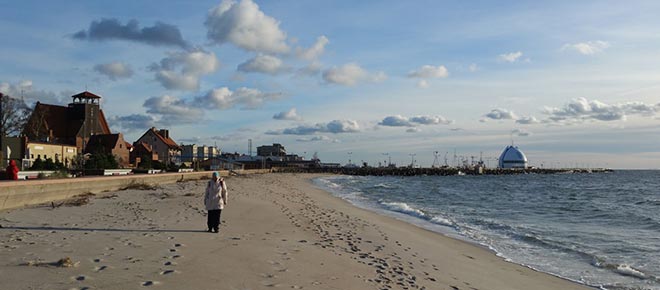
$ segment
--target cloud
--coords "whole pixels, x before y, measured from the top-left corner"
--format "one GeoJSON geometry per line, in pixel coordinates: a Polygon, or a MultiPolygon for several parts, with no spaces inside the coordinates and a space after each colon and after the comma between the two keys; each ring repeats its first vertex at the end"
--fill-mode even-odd
{"type": "Polygon", "coordinates": [[[476,72],[480,69],[478,65],[475,63],[473,63],[468,66],[468,71],[472,72],[476,72]]]}
{"type": "Polygon", "coordinates": [[[507,119],[512,120],[516,120],[517,118],[515,114],[511,111],[509,111],[505,109],[498,108],[493,110],[484,116],[486,117],[486,118],[494,120],[505,120],[507,119]]]}
{"type": "Polygon", "coordinates": [[[608,42],[597,40],[599,41],[591,41],[572,44],[566,44],[562,47],[562,51],[570,50],[575,51],[583,55],[592,55],[603,52],[603,51],[611,46],[608,42]]]}
{"type": "Polygon", "coordinates": [[[323,78],[326,82],[331,83],[347,86],[353,86],[363,81],[380,82],[384,81],[387,77],[385,73],[383,72],[370,73],[355,63],[349,63],[343,65],[339,67],[333,67],[324,71],[323,74],[323,78]]]}
{"type": "Polygon", "coordinates": [[[242,87],[232,91],[226,87],[209,90],[205,95],[199,96],[194,99],[194,102],[200,106],[212,109],[223,110],[241,106],[242,109],[255,109],[262,106],[265,102],[278,99],[283,95],[280,93],[264,93],[257,89],[242,87]]]}
{"type": "Polygon", "coordinates": [[[534,124],[540,123],[540,121],[536,118],[532,116],[524,116],[526,117],[521,117],[519,118],[515,121],[516,123],[525,125],[534,124]]]}
{"type": "Polygon", "coordinates": [[[111,127],[118,129],[118,131],[123,131],[127,132],[147,130],[149,128],[156,126],[156,121],[151,115],[135,114],[124,116],[113,116],[108,119],[108,123],[109,123],[111,127]]]}
{"type": "Polygon", "coordinates": [[[421,129],[416,127],[413,127],[406,130],[407,133],[415,133],[423,131],[421,129]]]}
{"type": "Polygon", "coordinates": [[[203,110],[187,104],[184,100],[168,95],[164,95],[159,97],[152,97],[146,100],[143,105],[147,110],[147,113],[156,114],[161,116],[160,122],[164,124],[171,124],[194,123],[199,122],[204,114],[203,110]]]}
{"type": "Polygon", "coordinates": [[[296,56],[302,59],[309,61],[313,61],[319,58],[324,52],[325,46],[329,43],[329,39],[323,35],[318,37],[316,41],[311,47],[306,49],[301,47],[296,47],[296,56]]]}
{"type": "Polygon", "coordinates": [[[296,108],[291,108],[290,110],[281,112],[274,115],[273,118],[273,119],[280,120],[289,120],[298,121],[303,119],[301,117],[297,115],[296,108]]]}
{"type": "Polygon", "coordinates": [[[397,127],[414,127],[418,125],[435,125],[442,124],[446,125],[454,122],[445,118],[441,116],[430,116],[424,115],[407,118],[400,115],[386,116],[378,125],[382,126],[397,127]]]}
{"type": "Polygon", "coordinates": [[[130,78],[134,73],[130,65],[118,62],[111,62],[113,63],[100,64],[94,65],[94,70],[103,75],[107,76],[109,79],[114,81],[123,78],[130,78]]]}
{"type": "Polygon", "coordinates": [[[301,142],[324,142],[339,143],[341,142],[337,139],[334,139],[323,135],[319,135],[319,136],[308,137],[304,137],[296,139],[296,141],[301,142]]]}
{"type": "Polygon", "coordinates": [[[531,132],[521,129],[515,129],[510,132],[514,135],[515,135],[523,137],[531,136],[532,134],[531,132]]]}
{"type": "Polygon", "coordinates": [[[453,122],[453,120],[449,120],[441,116],[416,116],[410,118],[410,122],[411,122],[424,125],[431,125],[442,124],[446,125],[454,123],[453,122]]]}
{"type": "Polygon", "coordinates": [[[501,54],[498,56],[498,60],[502,62],[507,62],[512,63],[518,61],[523,54],[521,51],[517,51],[519,52],[505,53],[507,54],[501,54]]]}
{"type": "Polygon", "coordinates": [[[427,80],[422,79],[417,82],[417,87],[422,88],[428,88],[430,86],[427,80]]]}
{"type": "Polygon", "coordinates": [[[184,141],[185,143],[196,144],[201,143],[203,139],[201,137],[197,136],[192,136],[194,137],[182,138],[178,139],[183,145],[184,141]]]}
{"type": "Polygon", "coordinates": [[[328,123],[318,123],[314,125],[304,125],[286,129],[273,131],[267,131],[266,134],[273,135],[311,135],[319,133],[331,133],[335,134],[344,133],[353,133],[360,132],[360,128],[357,122],[352,120],[334,120],[328,123]]]}
{"type": "Polygon", "coordinates": [[[321,63],[314,61],[303,67],[299,68],[296,72],[296,76],[314,76],[318,75],[321,71],[322,66],[321,63]]]}
{"type": "Polygon", "coordinates": [[[229,42],[243,49],[250,51],[269,53],[287,53],[290,49],[286,42],[287,35],[279,27],[279,21],[263,13],[260,9],[258,5],[250,0],[243,0],[239,2],[224,0],[217,6],[211,9],[208,14],[205,23],[208,30],[207,35],[208,39],[213,43],[220,45],[229,42]]]}
{"type": "Polygon", "coordinates": [[[389,116],[385,117],[382,121],[377,124],[383,126],[398,127],[411,127],[413,126],[409,120],[407,118],[400,115],[395,115],[393,116],[389,116]]]}
{"type": "Polygon", "coordinates": [[[155,74],[155,78],[161,85],[167,89],[174,90],[195,91],[199,89],[199,78],[203,75],[209,74],[217,70],[220,64],[214,53],[197,50],[197,51],[169,53],[168,57],[164,58],[158,63],[153,64],[149,67],[155,74]]]}
{"type": "Polygon", "coordinates": [[[238,65],[237,70],[243,72],[249,73],[253,72],[264,73],[274,75],[292,70],[287,66],[285,65],[281,59],[274,56],[260,54],[251,59],[250,59],[245,62],[238,65]]]}
{"type": "Polygon", "coordinates": [[[427,65],[423,65],[423,66],[413,71],[409,72],[407,76],[410,78],[445,78],[449,76],[448,71],[444,65],[437,66],[427,65]]]}
{"type": "Polygon", "coordinates": [[[60,104],[65,103],[66,99],[60,96],[68,97],[72,95],[67,92],[56,93],[51,91],[36,89],[33,84],[32,80],[23,80],[13,84],[6,82],[0,82],[0,92],[11,97],[16,98],[23,98],[27,101],[38,101],[43,102],[49,104],[60,104]]]}
{"type": "Polygon", "coordinates": [[[626,120],[627,115],[631,115],[654,116],[660,109],[660,103],[651,105],[640,102],[629,102],[614,104],[609,104],[596,100],[591,101],[585,98],[577,98],[564,105],[562,108],[548,107],[544,108],[544,114],[548,115],[550,121],[566,123],[588,121],[588,120],[597,121],[611,121],[626,120]]]}
{"type": "Polygon", "coordinates": [[[117,40],[124,40],[138,42],[156,46],[177,46],[183,48],[188,48],[188,43],[184,41],[180,31],[176,26],[160,22],[156,22],[155,26],[140,28],[137,20],[130,20],[126,25],[122,25],[116,18],[105,18],[98,21],[93,21],[90,25],[88,30],[82,30],[72,35],[73,39],[94,41],[117,40]]]}

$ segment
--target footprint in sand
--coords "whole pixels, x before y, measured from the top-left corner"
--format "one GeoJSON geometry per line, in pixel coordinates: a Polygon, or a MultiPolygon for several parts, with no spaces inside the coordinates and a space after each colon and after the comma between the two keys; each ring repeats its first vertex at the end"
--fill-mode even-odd
{"type": "Polygon", "coordinates": [[[174,270],[166,270],[161,272],[160,271],[160,275],[167,275],[172,274],[178,272],[174,270]]]}
{"type": "Polygon", "coordinates": [[[103,265],[105,266],[95,267],[94,270],[96,272],[100,272],[108,268],[108,266],[107,266],[103,265]]]}
{"type": "Polygon", "coordinates": [[[146,287],[156,285],[160,283],[156,281],[146,281],[142,283],[141,284],[141,285],[146,287]]]}
{"type": "Polygon", "coordinates": [[[88,277],[81,275],[79,276],[73,277],[74,280],[79,281],[84,281],[88,279],[88,277]]]}

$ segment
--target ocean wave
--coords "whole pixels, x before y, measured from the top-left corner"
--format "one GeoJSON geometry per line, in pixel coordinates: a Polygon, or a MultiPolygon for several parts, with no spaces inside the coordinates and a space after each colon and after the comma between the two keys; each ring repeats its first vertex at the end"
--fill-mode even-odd
{"type": "Polygon", "coordinates": [[[410,215],[420,218],[427,219],[426,214],[422,211],[413,207],[412,207],[406,203],[400,202],[381,202],[381,204],[385,206],[388,209],[392,211],[398,212],[410,215]]]}
{"type": "Polygon", "coordinates": [[[624,264],[608,263],[602,258],[594,257],[592,265],[599,268],[606,269],[621,275],[626,276],[632,277],[644,280],[650,278],[654,279],[656,277],[650,276],[641,270],[634,267],[628,264],[624,264]]]}
{"type": "Polygon", "coordinates": [[[393,185],[389,185],[384,183],[379,183],[375,185],[374,184],[373,188],[379,188],[390,189],[394,189],[397,187],[393,185]]]}
{"type": "Polygon", "coordinates": [[[452,221],[446,218],[439,216],[435,216],[429,220],[432,221],[430,222],[440,225],[448,226],[452,227],[456,224],[452,221]]]}

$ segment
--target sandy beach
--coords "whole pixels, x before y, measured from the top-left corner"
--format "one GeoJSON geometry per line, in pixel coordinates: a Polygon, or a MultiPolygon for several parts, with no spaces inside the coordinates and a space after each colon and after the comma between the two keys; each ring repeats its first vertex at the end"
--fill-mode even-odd
{"type": "Polygon", "coordinates": [[[206,218],[202,198],[206,181],[192,181],[112,192],[62,202],[0,212],[0,269],[1,289],[272,289],[511,289],[593,289],[507,262],[483,248],[434,233],[397,220],[357,208],[315,187],[309,174],[263,174],[227,178],[229,202],[223,213],[220,234],[206,232],[206,218]]]}

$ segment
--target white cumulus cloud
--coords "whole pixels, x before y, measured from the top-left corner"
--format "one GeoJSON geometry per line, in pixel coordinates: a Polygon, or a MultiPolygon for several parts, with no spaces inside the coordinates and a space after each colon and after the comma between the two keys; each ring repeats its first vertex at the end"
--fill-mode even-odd
{"type": "Polygon", "coordinates": [[[603,52],[606,49],[610,47],[609,43],[605,41],[598,40],[596,41],[592,41],[570,44],[566,44],[562,47],[562,51],[569,50],[575,51],[583,55],[592,55],[603,52]]]}
{"type": "Polygon", "coordinates": [[[317,59],[321,55],[324,53],[325,47],[329,42],[329,39],[323,35],[318,37],[316,41],[311,47],[307,48],[297,47],[296,50],[296,55],[300,58],[309,61],[313,61],[317,59]]]}
{"type": "Polygon", "coordinates": [[[344,133],[353,133],[360,132],[360,126],[356,121],[352,120],[334,120],[327,123],[319,123],[312,125],[303,125],[291,128],[287,128],[282,130],[267,131],[266,134],[273,135],[313,135],[319,133],[331,133],[335,134],[344,133]]]}
{"type": "Polygon", "coordinates": [[[415,70],[408,73],[408,78],[445,78],[449,76],[449,73],[447,69],[444,65],[435,66],[431,65],[423,65],[423,66],[415,70]]]}
{"type": "Polygon", "coordinates": [[[400,115],[386,116],[378,125],[382,126],[395,127],[414,127],[418,125],[438,125],[440,124],[445,125],[452,124],[453,120],[449,120],[442,116],[432,116],[424,115],[416,116],[408,118],[400,115]]]}
{"type": "Polygon", "coordinates": [[[238,107],[245,109],[255,109],[261,107],[265,102],[279,99],[282,94],[278,93],[264,93],[257,89],[242,87],[233,91],[226,87],[223,87],[214,89],[201,96],[194,98],[194,103],[205,108],[223,110],[238,107]]]}
{"type": "Polygon", "coordinates": [[[606,121],[611,121],[626,120],[628,115],[654,116],[660,109],[660,104],[647,104],[640,102],[628,102],[613,104],[609,104],[596,100],[589,100],[586,98],[578,98],[572,100],[561,108],[553,107],[546,107],[544,111],[550,121],[559,122],[580,122],[589,120],[606,121]]]}
{"type": "Polygon", "coordinates": [[[333,67],[324,71],[323,73],[323,77],[326,82],[331,83],[348,86],[354,86],[360,82],[365,81],[379,82],[384,81],[387,77],[385,73],[381,72],[371,73],[361,67],[355,63],[349,63],[338,67],[333,67]]]}
{"type": "Polygon", "coordinates": [[[506,109],[497,108],[492,110],[491,111],[485,115],[486,118],[494,120],[516,120],[517,118],[513,111],[506,110],[506,109]]]}
{"type": "Polygon", "coordinates": [[[94,66],[94,70],[103,75],[114,81],[115,80],[123,78],[130,78],[134,73],[130,65],[119,62],[112,62],[110,63],[102,64],[98,64],[94,66]]]}
{"type": "Polygon", "coordinates": [[[291,108],[290,110],[281,112],[274,115],[272,119],[281,120],[289,120],[298,121],[303,119],[297,114],[296,108],[291,108]]]}
{"type": "Polygon", "coordinates": [[[243,63],[239,64],[237,70],[243,72],[253,72],[264,73],[274,75],[291,70],[289,67],[285,65],[281,59],[277,57],[269,55],[259,55],[243,63]]]}
{"type": "Polygon", "coordinates": [[[250,0],[242,0],[239,2],[228,0],[223,0],[221,4],[211,9],[206,18],[205,25],[208,29],[207,36],[210,41],[219,45],[229,42],[241,48],[251,51],[269,53],[287,53],[290,49],[286,42],[287,34],[279,28],[280,22],[274,18],[263,13],[257,4],[250,0]]]}
{"type": "Polygon", "coordinates": [[[151,65],[150,69],[155,72],[155,79],[164,87],[168,89],[175,90],[195,91],[199,89],[199,78],[204,75],[214,72],[218,69],[220,64],[214,53],[210,52],[199,51],[181,52],[169,53],[168,57],[164,58],[158,63],[151,65]]]}
{"type": "Polygon", "coordinates": [[[501,54],[498,56],[498,60],[502,62],[507,62],[512,63],[518,61],[523,54],[521,51],[516,51],[518,52],[513,52],[509,53],[501,54]]]}

